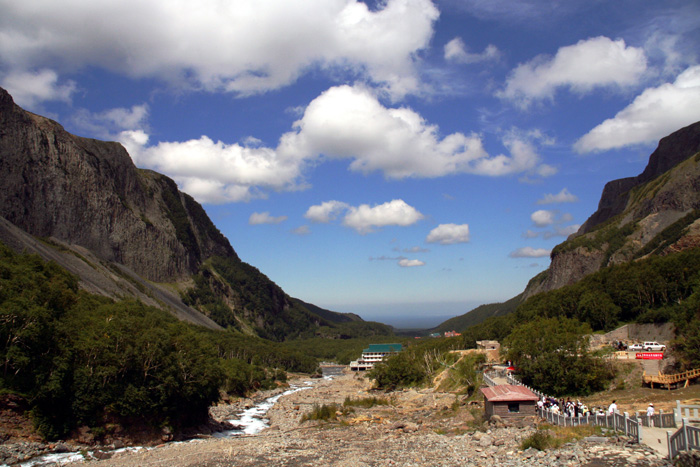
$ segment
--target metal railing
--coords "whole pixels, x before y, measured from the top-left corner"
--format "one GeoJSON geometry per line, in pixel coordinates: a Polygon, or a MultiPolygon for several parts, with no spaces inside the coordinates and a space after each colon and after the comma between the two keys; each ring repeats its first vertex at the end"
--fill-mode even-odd
{"type": "Polygon", "coordinates": [[[650,417],[646,414],[642,414],[636,413],[635,418],[641,422],[644,427],[665,428],[675,428],[679,425],[676,422],[676,418],[674,413],[665,413],[661,409],[658,413],[650,417]]]}
{"type": "MultiPolygon", "coordinates": [[[[662,428],[676,427],[682,421],[682,425],[675,433],[667,432],[667,439],[669,459],[673,460],[680,452],[692,449],[700,449],[700,428],[690,425],[689,418],[699,419],[700,405],[683,405],[677,400],[677,407],[673,413],[666,413],[662,411],[650,417],[637,414],[630,416],[626,411],[623,415],[619,413],[600,415],[589,414],[585,416],[571,417],[559,413],[555,413],[545,408],[537,408],[537,415],[553,424],[567,426],[591,425],[604,427],[616,431],[623,432],[637,442],[641,443],[643,426],[649,426],[650,420],[653,427],[662,428]]],[[[552,399],[542,392],[523,384],[509,373],[506,377],[508,384],[524,386],[541,398],[552,399]]]]}
{"type": "Polygon", "coordinates": [[[689,419],[695,421],[700,419],[700,405],[691,405],[681,404],[680,400],[676,400],[676,407],[674,411],[676,422],[680,423],[683,418],[689,419]]]}

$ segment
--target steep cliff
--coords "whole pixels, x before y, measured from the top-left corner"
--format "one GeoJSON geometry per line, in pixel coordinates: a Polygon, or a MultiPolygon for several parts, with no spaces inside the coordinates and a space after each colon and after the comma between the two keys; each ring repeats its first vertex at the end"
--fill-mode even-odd
{"type": "Polygon", "coordinates": [[[610,181],[604,188],[598,208],[575,234],[552,250],[550,267],[530,280],[523,293],[504,303],[484,305],[440,325],[435,329],[442,330],[471,326],[482,322],[488,318],[509,314],[529,298],[539,293],[554,290],[575,283],[607,266],[629,262],[655,255],[664,256],[700,246],[700,121],[677,131],[661,140],[657,148],[651,155],[647,167],[639,176],[610,181]]]}
{"type": "Polygon", "coordinates": [[[584,234],[593,230],[599,225],[620,214],[628,207],[630,193],[632,189],[648,182],[667,172],[681,162],[700,151],[700,121],[694,124],[679,130],[668,136],[661,139],[657,148],[651,155],[647,166],[643,172],[635,177],[620,179],[608,182],[604,188],[598,208],[581,227],[578,234],[584,234]]]}
{"type": "Polygon", "coordinates": [[[54,237],[70,244],[80,245],[105,260],[125,265],[144,278],[157,282],[173,282],[187,278],[198,270],[203,258],[215,255],[232,256],[236,253],[192,198],[179,192],[173,181],[154,172],[137,170],[123,147],[117,143],[108,143],[71,135],[55,122],[22,110],[16,106],[7,92],[0,90],[0,170],[3,180],[0,190],[0,215],[27,232],[37,237],[54,237]]]}
{"type": "Polygon", "coordinates": [[[147,303],[167,309],[184,319],[213,328],[225,326],[279,340],[310,331],[316,327],[343,321],[342,315],[331,312],[322,318],[292,299],[257,269],[241,261],[228,241],[213,224],[202,207],[190,196],[179,191],[174,181],[154,171],[137,169],[121,144],[79,137],[66,132],[58,123],[18,108],[5,90],[0,89],[0,197],[0,216],[8,221],[0,223],[0,239],[18,250],[29,250],[56,261],[81,277],[81,285],[88,290],[115,298],[133,296],[147,303]]]}
{"type": "Polygon", "coordinates": [[[524,293],[524,299],[539,292],[556,289],[576,282],[585,276],[609,265],[622,263],[651,254],[663,255],[696,246],[700,244],[700,150],[700,122],[681,129],[662,139],[653,153],[645,170],[639,176],[612,181],[606,184],[597,210],[582,226],[579,231],[553,250],[549,270],[537,281],[531,281],[524,293]]]}

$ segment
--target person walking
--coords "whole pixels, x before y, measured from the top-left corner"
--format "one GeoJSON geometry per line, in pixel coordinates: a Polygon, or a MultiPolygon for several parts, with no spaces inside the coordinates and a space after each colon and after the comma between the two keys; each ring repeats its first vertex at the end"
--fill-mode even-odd
{"type": "Polygon", "coordinates": [[[647,416],[648,422],[650,427],[651,427],[655,426],[654,425],[653,421],[654,411],[655,413],[653,403],[649,403],[646,414],[647,416]]]}
{"type": "Polygon", "coordinates": [[[618,409],[616,402],[616,400],[613,400],[611,404],[609,405],[608,410],[608,415],[616,413],[618,409]]]}

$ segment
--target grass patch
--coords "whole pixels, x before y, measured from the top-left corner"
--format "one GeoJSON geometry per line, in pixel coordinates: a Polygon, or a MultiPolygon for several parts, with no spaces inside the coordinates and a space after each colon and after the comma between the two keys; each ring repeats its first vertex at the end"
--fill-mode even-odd
{"type": "Polygon", "coordinates": [[[520,445],[520,450],[525,450],[531,448],[543,451],[549,449],[555,449],[559,448],[565,444],[576,441],[589,436],[598,435],[602,435],[602,427],[594,426],[560,427],[561,426],[542,425],[536,432],[522,441],[520,445]]]}
{"type": "Polygon", "coordinates": [[[356,399],[353,399],[347,396],[343,404],[343,407],[352,407],[371,408],[375,406],[387,406],[391,405],[391,401],[386,398],[368,397],[356,399]]]}
{"type": "Polygon", "coordinates": [[[301,420],[302,422],[311,421],[334,421],[338,419],[338,415],[346,415],[353,411],[351,408],[343,407],[338,404],[333,403],[331,404],[326,404],[320,405],[316,404],[312,407],[311,411],[303,415],[301,420]]]}

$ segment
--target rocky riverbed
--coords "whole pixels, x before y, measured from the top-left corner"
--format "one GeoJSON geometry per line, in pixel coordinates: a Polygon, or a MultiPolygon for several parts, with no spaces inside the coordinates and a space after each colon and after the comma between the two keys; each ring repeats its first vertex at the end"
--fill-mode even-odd
{"type": "MultiPolygon", "coordinates": [[[[594,437],[547,451],[519,450],[520,443],[535,432],[534,420],[529,420],[517,426],[478,423],[481,407],[465,405],[459,396],[429,390],[409,390],[386,394],[369,392],[369,383],[358,375],[346,374],[333,380],[320,380],[310,389],[283,396],[267,415],[271,425],[257,435],[243,435],[222,439],[210,438],[181,443],[171,443],[134,453],[114,453],[111,458],[91,464],[102,467],[168,466],[173,467],[201,466],[212,467],[224,466],[249,467],[264,465],[296,467],[311,466],[362,467],[369,466],[488,466],[512,467],[525,466],[665,466],[670,464],[649,448],[631,443],[620,437],[594,437]],[[359,408],[333,422],[302,422],[302,417],[310,412],[315,404],[343,403],[347,397],[359,399],[372,396],[390,399],[391,405],[378,405],[371,408],[359,408]]],[[[256,401],[243,400],[235,404],[213,408],[212,413],[223,420],[256,401]]]]}

